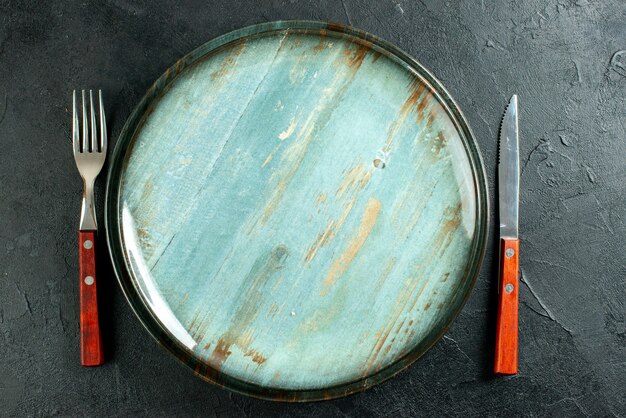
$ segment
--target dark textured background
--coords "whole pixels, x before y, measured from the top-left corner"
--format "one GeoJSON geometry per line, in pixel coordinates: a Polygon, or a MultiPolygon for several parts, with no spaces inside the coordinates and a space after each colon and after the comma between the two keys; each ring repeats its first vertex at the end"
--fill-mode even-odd
{"type": "MultiPolygon", "coordinates": [[[[0,0],[0,415],[163,416],[436,416],[440,415],[501,416],[626,416],[626,405],[626,157],[626,4],[623,0],[475,1],[391,0],[297,1],[184,1],[141,1],[71,2],[62,0],[25,3],[0,0]],[[152,82],[182,55],[219,34],[257,22],[301,18],[342,22],[367,30],[399,46],[417,59],[444,83],[465,113],[482,149],[494,197],[493,181],[496,170],[496,138],[500,116],[511,93],[519,93],[521,108],[521,217],[520,374],[497,379],[491,376],[496,303],[495,230],[479,280],[468,303],[445,337],[419,361],[397,377],[366,392],[335,401],[295,405],[254,400],[205,384],[156,344],[133,315],[113,277],[102,239],[99,282],[107,364],[100,368],[84,369],[79,365],[78,335],[77,229],[81,188],[70,148],[70,93],[72,88],[101,87],[104,91],[112,140],[116,138],[128,114],[152,82]]],[[[101,191],[97,207],[104,205],[101,191]]]]}

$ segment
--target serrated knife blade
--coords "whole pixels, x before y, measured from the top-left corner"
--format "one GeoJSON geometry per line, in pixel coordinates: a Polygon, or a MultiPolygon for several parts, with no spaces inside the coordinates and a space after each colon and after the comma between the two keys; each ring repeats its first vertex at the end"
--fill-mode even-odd
{"type": "Polygon", "coordinates": [[[518,321],[519,227],[519,140],[518,117],[518,100],[517,95],[513,95],[506,109],[501,122],[499,141],[498,181],[499,201],[500,243],[499,296],[499,304],[497,316],[496,341],[494,369],[496,374],[516,374],[518,370],[518,321]]]}
{"type": "Polygon", "coordinates": [[[518,103],[517,95],[513,95],[506,109],[501,122],[499,141],[498,186],[499,194],[499,210],[500,232],[501,238],[517,238],[519,233],[518,231],[519,191],[519,156],[518,103]]]}

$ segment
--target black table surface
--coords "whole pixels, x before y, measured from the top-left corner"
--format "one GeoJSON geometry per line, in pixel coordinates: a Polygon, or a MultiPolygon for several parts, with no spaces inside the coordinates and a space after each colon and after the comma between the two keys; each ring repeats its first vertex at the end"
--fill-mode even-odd
{"type": "MultiPolygon", "coordinates": [[[[308,416],[626,416],[626,220],[626,4],[623,0],[439,1],[432,0],[254,1],[63,1],[21,2],[1,0],[0,5],[0,415],[15,416],[308,416]],[[492,228],[486,258],[470,300],[443,339],[412,366],[389,381],[361,393],[338,400],[304,404],[283,404],[247,398],[205,383],[160,347],[140,324],[123,297],[108,260],[104,234],[100,234],[99,285],[106,364],[98,368],[82,368],[79,363],[77,232],[82,187],[70,149],[71,89],[103,88],[112,144],[130,112],[153,81],[181,56],[213,37],[250,24],[283,19],[306,19],[340,22],[371,32],[407,51],[441,80],[465,113],[481,148],[490,180],[493,223],[498,124],[510,95],[519,94],[521,117],[521,209],[520,373],[511,377],[492,376],[496,306],[497,228],[492,228]]],[[[97,206],[102,226],[104,175],[98,182],[97,206]]]]}

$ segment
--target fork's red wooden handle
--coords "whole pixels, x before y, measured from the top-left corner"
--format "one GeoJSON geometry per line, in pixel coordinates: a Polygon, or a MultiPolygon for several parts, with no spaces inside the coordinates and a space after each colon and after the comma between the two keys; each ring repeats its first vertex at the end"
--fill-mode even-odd
{"type": "Polygon", "coordinates": [[[499,293],[499,303],[497,319],[495,356],[494,372],[498,374],[516,374],[518,370],[518,304],[519,240],[515,239],[501,239],[500,262],[499,293]]]}
{"type": "Polygon", "coordinates": [[[97,366],[104,363],[99,323],[97,299],[95,255],[95,231],[79,231],[79,263],[80,297],[80,333],[81,355],[81,364],[84,366],[97,366]]]}

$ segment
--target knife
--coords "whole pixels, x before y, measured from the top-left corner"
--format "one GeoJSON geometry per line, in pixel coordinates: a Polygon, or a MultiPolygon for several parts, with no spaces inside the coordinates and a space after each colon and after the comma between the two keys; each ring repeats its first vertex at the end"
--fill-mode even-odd
{"type": "Polygon", "coordinates": [[[500,234],[499,304],[497,317],[495,359],[494,370],[496,374],[503,374],[507,375],[516,374],[518,370],[518,297],[519,249],[518,220],[519,198],[519,158],[518,125],[518,102],[517,95],[513,95],[506,109],[500,125],[499,148],[498,177],[500,234]]]}

